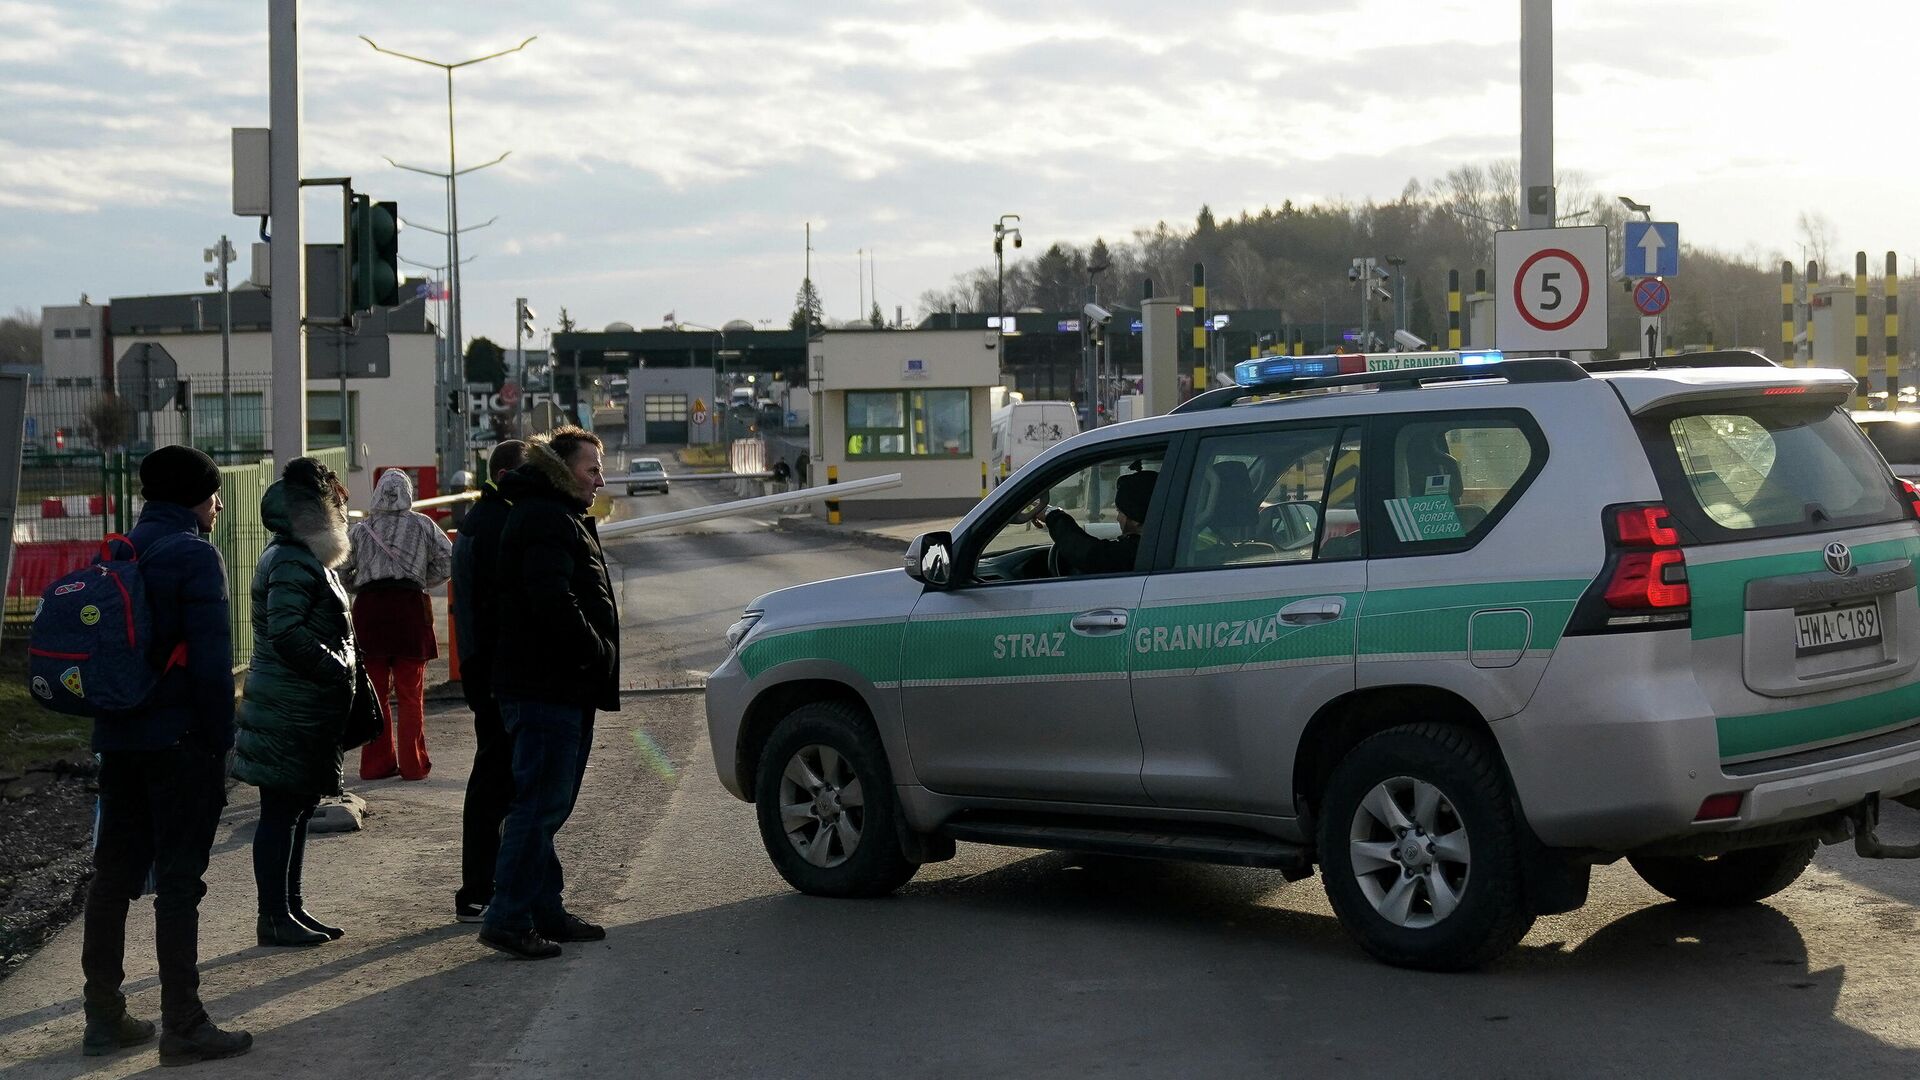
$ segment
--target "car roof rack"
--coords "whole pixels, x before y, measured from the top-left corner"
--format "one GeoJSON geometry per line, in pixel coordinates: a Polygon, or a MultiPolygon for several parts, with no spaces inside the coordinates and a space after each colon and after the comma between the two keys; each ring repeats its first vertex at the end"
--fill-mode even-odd
{"type": "Polygon", "coordinates": [[[1417,388],[1430,383],[1467,380],[1503,379],[1508,383],[1552,383],[1577,381],[1589,378],[1589,370],[1565,357],[1531,357],[1488,362],[1302,378],[1266,386],[1235,386],[1212,389],[1174,407],[1169,416],[1226,408],[1247,399],[1310,390],[1372,387],[1385,391],[1417,388]]]}
{"type": "Polygon", "coordinates": [[[1696,369],[1711,368],[1778,367],[1776,363],[1757,351],[1742,349],[1700,351],[1664,356],[1647,357],[1643,356],[1590,361],[1580,364],[1586,371],[1594,373],[1696,369]]]}

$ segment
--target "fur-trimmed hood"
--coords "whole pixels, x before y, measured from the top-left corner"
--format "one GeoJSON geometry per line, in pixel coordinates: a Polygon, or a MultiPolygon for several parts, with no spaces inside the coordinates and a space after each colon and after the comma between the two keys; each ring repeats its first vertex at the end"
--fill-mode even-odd
{"type": "Polygon", "coordinates": [[[261,499],[262,523],[278,536],[291,540],[307,548],[323,566],[334,569],[345,562],[350,550],[345,506],[333,504],[322,491],[301,478],[285,477],[272,483],[261,499]]]}
{"type": "Polygon", "coordinates": [[[547,493],[573,502],[583,511],[593,504],[593,495],[575,476],[569,466],[544,437],[536,436],[527,442],[526,462],[503,477],[500,485],[502,494],[513,501],[532,495],[547,493]]]}

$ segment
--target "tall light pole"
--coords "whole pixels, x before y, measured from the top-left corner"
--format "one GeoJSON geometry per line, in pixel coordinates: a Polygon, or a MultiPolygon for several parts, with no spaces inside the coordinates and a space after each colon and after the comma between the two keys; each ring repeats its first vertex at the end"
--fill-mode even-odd
{"type": "MultiPolygon", "coordinates": [[[[442,236],[447,241],[450,261],[443,269],[447,270],[445,310],[446,366],[443,394],[449,388],[465,394],[464,352],[460,347],[455,304],[459,301],[453,282],[459,266],[473,261],[473,257],[452,261],[459,234],[489,227],[499,220],[496,216],[480,224],[454,230],[445,229],[401,219],[400,224],[442,236]]],[[[468,452],[464,405],[461,410],[462,434],[455,436],[453,424],[445,424],[442,451],[450,463],[458,459],[464,464],[468,452]]],[[[451,178],[431,171],[398,164],[387,160],[399,168],[451,178]]],[[[504,155],[492,162],[463,171],[471,172],[498,163],[504,155]]],[[[449,468],[448,473],[460,471],[449,468]]]]}
{"type": "Polygon", "coordinates": [[[1001,334],[1006,334],[1004,316],[1004,268],[1003,243],[1006,236],[1011,235],[1015,249],[1022,247],[1022,237],[1018,226],[1008,226],[1007,221],[1020,221],[1020,216],[1016,214],[1003,214],[995,224],[993,249],[996,259],[996,324],[1001,334]]]}
{"type": "Polygon", "coordinates": [[[218,270],[207,272],[204,279],[207,285],[219,284],[222,295],[222,367],[221,392],[223,464],[230,463],[232,451],[230,365],[231,307],[230,298],[229,267],[236,259],[236,254],[227,237],[223,234],[217,247],[203,250],[203,261],[217,263],[218,270]]]}
{"type": "MultiPolygon", "coordinates": [[[[384,48],[365,35],[359,35],[376,52],[442,69],[446,82],[449,154],[446,174],[449,242],[450,332],[453,341],[454,365],[454,381],[464,388],[463,326],[461,312],[463,297],[459,268],[461,262],[458,243],[457,178],[462,171],[457,167],[453,78],[454,70],[518,52],[537,39],[537,35],[528,37],[512,48],[456,62],[442,62],[384,48]]],[[[451,472],[442,484],[450,490],[451,472]]]]}
{"type": "Polygon", "coordinates": [[[676,326],[709,332],[715,336],[712,360],[713,367],[714,403],[712,414],[715,418],[716,443],[724,443],[730,440],[730,404],[726,401],[727,389],[724,383],[725,375],[721,354],[725,347],[724,330],[680,320],[676,326]]]}

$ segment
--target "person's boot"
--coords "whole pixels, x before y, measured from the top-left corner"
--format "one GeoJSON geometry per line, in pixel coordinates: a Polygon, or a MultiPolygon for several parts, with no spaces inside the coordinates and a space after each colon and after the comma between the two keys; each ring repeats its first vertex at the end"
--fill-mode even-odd
{"type": "Polygon", "coordinates": [[[169,1028],[160,1038],[159,1057],[161,1066],[180,1066],[203,1061],[234,1057],[246,1053],[254,1043],[249,1032],[241,1031],[228,1031],[217,1028],[203,1011],[193,1023],[179,1028],[169,1028]]]}
{"type": "Polygon", "coordinates": [[[341,928],[323,923],[305,910],[303,900],[298,896],[291,896],[289,903],[289,914],[294,921],[309,929],[326,935],[329,940],[338,940],[344,936],[345,931],[341,928]]]}
{"type": "Polygon", "coordinates": [[[112,1017],[88,1015],[83,1036],[83,1055],[88,1056],[99,1056],[111,1053],[116,1050],[140,1045],[152,1039],[156,1029],[152,1022],[131,1017],[123,1009],[112,1017]]]}
{"type": "Polygon", "coordinates": [[[304,947],[324,944],[332,940],[326,933],[309,927],[298,921],[290,913],[282,912],[275,914],[260,914],[257,921],[257,939],[260,946],[304,947]]]}

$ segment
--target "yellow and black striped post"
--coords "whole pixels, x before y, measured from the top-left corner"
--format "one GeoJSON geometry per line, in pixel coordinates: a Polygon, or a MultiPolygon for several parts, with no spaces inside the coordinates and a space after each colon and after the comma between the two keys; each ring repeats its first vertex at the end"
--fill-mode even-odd
{"type": "Polygon", "coordinates": [[[1868,394],[1871,387],[1869,367],[1868,332],[1868,298],[1867,257],[1865,251],[1856,251],[1855,294],[1855,370],[1857,385],[1855,399],[1855,408],[1862,409],[1869,407],[1868,394]]]}
{"type": "Polygon", "coordinates": [[[1193,357],[1193,387],[1196,394],[1204,392],[1210,388],[1207,376],[1208,358],[1208,334],[1209,322],[1204,265],[1198,261],[1193,265],[1192,300],[1194,321],[1192,335],[1193,357]]]}
{"type": "Polygon", "coordinates": [[[987,461],[983,460],[981,466],[980,498],[983,500],[987,498],[989,493],[989,466],[987,461]]]}
{"type": "Polygon", "coordinates": [[[1294,333],[1291,351],[1292,355],[1297,356],[1304,356],[1304,330],[1296,330],[1294,333]]]}
{"type": "Polygon", "coordinates": [[[1784,366],[1795,366],[1794,324],[1794,278],[1793,267],[1790,261],[1783,261],[1781,284],[1781,352],[1780,363],[1784,366]]]}
{"type": "Polygon", "coordinates": [[[1819,280],[1819,270],[1817,261],[1809,260],[1806,265],[1804,282],[1807,310],[1806,314],[1807,354],[1807,367],[1816,366],[1814,349],[1815,339],[1815,290],[1819,280]]]}
{"type": "Polygon", "coordinates": [[[1462,295],[1460,289],[1460,275],[1458,269],[1448,270],[1448,292],[1447,299],[1448,321],[1448,349],[1458,351],[1462,346],[1461,318],[1462,312],[1462,295]]]}
{"type": "Polygon", "coordinates": [[[1899,367],[1898,273],[1896,252],[1888,251],[1885,258],[1884,297],[1884,324],[1887,390],[1889,394],[1888,409],[1898,409],[1900,400],[1899,367]]]}
{"type": "MultiPolygon", "coordinates": [[[[841,517],[840,500],[829,497],[826,502],[829,525],[841,525],[841,517]]],[[[829,465],[827,469],[827,481],[829,485],[838,485],[838,470],[836,465],[829,465]]]]}

